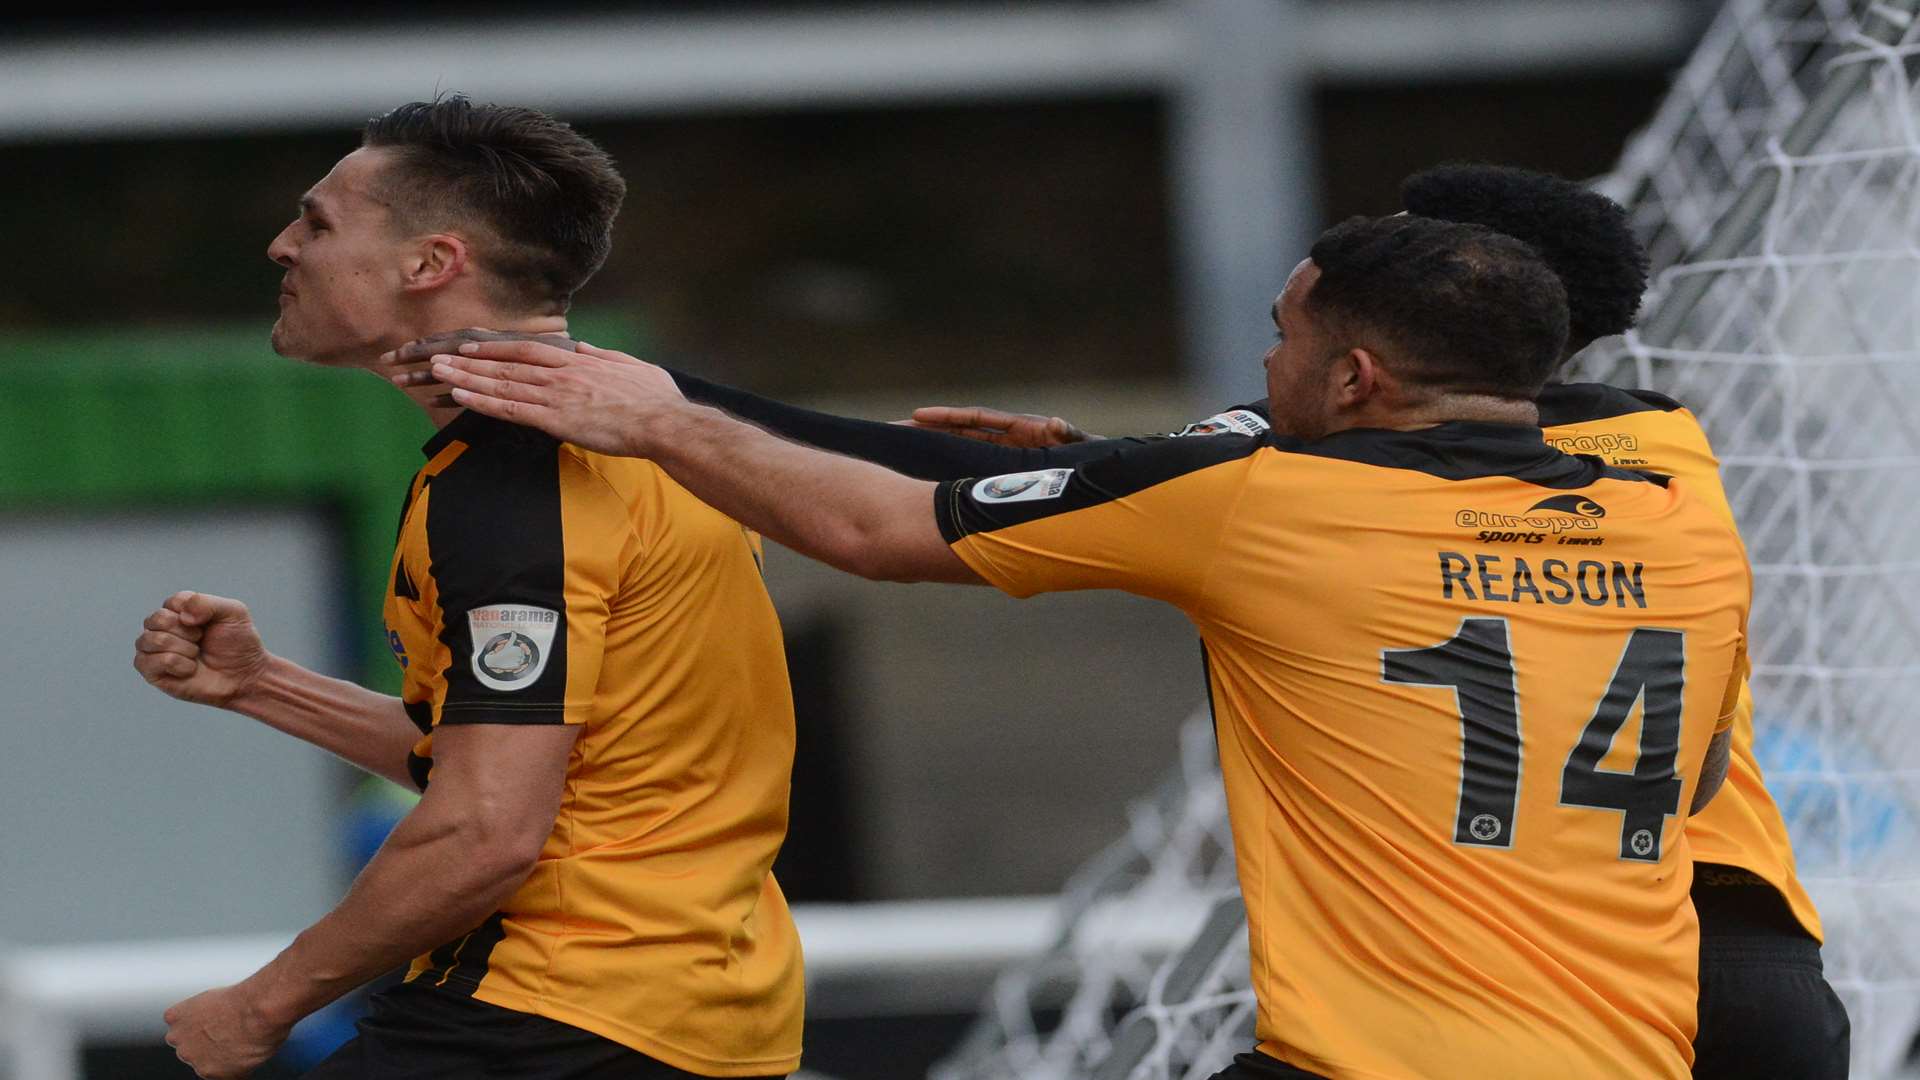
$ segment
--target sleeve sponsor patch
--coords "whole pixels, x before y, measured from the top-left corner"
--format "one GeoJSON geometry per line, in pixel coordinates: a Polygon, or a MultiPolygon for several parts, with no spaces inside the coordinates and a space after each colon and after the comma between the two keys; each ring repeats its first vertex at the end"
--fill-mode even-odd
{"type": "Polygon", "coordinates": [[[498,691],[518,691],[534,684],[544,669],[551,654],[559,619],[556,612],[538,606],[498,605],[470,609],[467,615],[473,649],[471,664],[474,675],[485,686],[498,691]]]}
{"type": "Polygon", "coordinates": [[[1188,425],[1179,431],[1170,433],[1170,437],[1204,436],[1230,434],[1257,436],[1266,433],[1270,427],[1269,421],[1254,412],[1243,409],[1235,409],[1217,414],[1202,421],[1188,425]]]}
{"type": "Polygon", "coordinates": [[[1056,498],[1064,491],[1075,470],[1071,468],[1058,468],[1037,471],[1017,473],[985,478],[974,483],[970,492],[972,499],[982,503],[1011,503],[1056,498]]]}

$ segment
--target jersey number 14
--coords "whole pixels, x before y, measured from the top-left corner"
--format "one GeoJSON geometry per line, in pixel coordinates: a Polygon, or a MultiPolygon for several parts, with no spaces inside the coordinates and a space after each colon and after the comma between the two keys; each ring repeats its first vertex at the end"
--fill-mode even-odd
{"type": "MultiPolygon", "coordinates": [[[[1654,863],[1660,859],[1665,818],[1679,812],[1683,783],[1675,769],[1680,744],[1685,636],[1676,630],[1641,628],[1633,630],[1610,682],[1560,773],[1560,804],[1621,812],[1620,858],[1654,863]],[[1599,768],[1636,702],[1645,698],[1637,759],[1631,773],[1599,768]]],[[[1521,732],[1514,663],[1504,618],[1467,618],[1451,640],[1429,648],[1383,652],[1383,679],[1390,683],[1453,688],[1462,728],[1461,785],[1454,830],[1456,844],[1507,849],[1512,846],[1521,772],[1521,732]]]]}

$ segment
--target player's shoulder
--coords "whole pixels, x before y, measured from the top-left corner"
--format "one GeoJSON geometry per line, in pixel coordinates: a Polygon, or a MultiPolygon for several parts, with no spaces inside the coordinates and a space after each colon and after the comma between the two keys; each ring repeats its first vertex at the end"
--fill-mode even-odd
{"type": "Polygon", "coordinates": [[[1212,500],[1244,479],[1244,472],[1233,467],[1253,461],[1265,440],[1241,434],[1210,438],[1130,438],[1106,440],[1101,453],[1072,465],[942,482],[935,507],[938,524],[950,544],[969,534],[1090,510],[1138,497],[1152,501],[1171,496],[1190,509],[1195,499],[1212,500]]]}
{"type": "Polygon", "coordinates": [[[622,502],[644,497],[647,483],[658,471],[657,466],[642,460],[601,455],[555,439],[541,431],[469,412],[449,423],[426,448],[430,457],[458,446],[458,454],[441,466],[433,481],[441,496],[456,491],[463,500],[504,507],[526,500],[556,498],[569,503],[609,497],[622,502]]]}
{"type": "Polygon", "coordinates": [[[432,574],[446,586],[450,581],[472,586],[503,568],[558,561],[564,549],[563,506],[558,479],[559,443],[541,433],[472,413],[464,413],[445,426],[424,449],[434,470],[425,487],[427,541],[432,552],[432,574]]]}
{"type": "Polygon", "coordinates": [[[451,420],[423,449],[430,460],[439,460],[450,451],[457,451],[435,474],[434,485],[437,489],[457,480],[476,494],[495,492],[506,493],[553,476],[559,456],[561,443],[544,433],[468,411],[451,420]]]}
{"type": "Polygon", "coordinates": [[[1685,407],[1675,399],[1651,390],[1621,387],[1600,383],[1565,383],[1548,385],[1537,398],[1541,427],[1557,427],[1591,423],[1641,413],[1684,413],[1685,407]]]}
{"type": "Polygon", "coordinates": [[[1223,410],[1203,419],[1188,424],[1178,430],[1165,433],[1157,438],[1185,438],[1218,435],[1262,436],[1272,429],[1266,399],[1260,401],[1236,406],[1223,410]]]}
{"type": "Polygon", "coordinates": [[[1455,421],[1415,430],[1355,428],[1310,441],[1270,433],[1263,442],[1277,453],[1300,463],[1331,462],[1369,467],[1374,470],[1412,472],[1443,482],[1506,478],[1525,485],[1571,491],[1606,480],[1665,487],[1666,476],[1615,467],[1595,456],[1565,453],[1548,442],[1542,429],[1533,425],[1455,421]]]}
{"type": "Polygon", "coordinates": [[[1044,469],[964,482],[971,494],[986,501],[1011,501],[1010,489],[1019,485],[1021,492],[1052,487],[1063,490],[1070,479],[1090,496],[1104,501],[1129,495],[1144,489],[1250,459],[1266,444],[1263,437],[1234,433],[1212,438],[1178,438],[1156,437],[1111,439],[1102,453],[1067,467],[1044,469]]]}

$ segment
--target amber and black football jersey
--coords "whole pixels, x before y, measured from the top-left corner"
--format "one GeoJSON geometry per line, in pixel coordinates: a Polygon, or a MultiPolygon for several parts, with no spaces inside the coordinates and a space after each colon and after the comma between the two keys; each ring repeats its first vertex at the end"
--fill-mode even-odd
{"type": "Polygon", "coordinates": [[[940,484],[935,513],[955,552],[987,581],[1016,596],[1083,588],[1119,588],[1180,606],[1203,637],[1249,931],[1262,1052],[1333,1078],[1423,1078],[1444,1075],[1591,1078],[1687,1076],[1696,1017],[1698,928],[1688,898],[1692,861],[1683,824],[1709,739],[1733,723],[1751,584],[1743,550],[1722,512],[1676,483],[1557,452],[1535,427],[1457,423],[1414,432],[1354,430],[1313,442],[1235,435],[1123,443],[1107,456],[1071,467],[940,484]]]}
{"type": "Polygon", "coordinates": [[[678,1068],[713,1077],[784,1074],[798,1066],[803,1002],[800,948],[788,908],[770,870],[786,828],[794,729],[781,634],[760,574],[758,538],[689,494],[650,462],[592,454],[531,431],[467,412],[430,441],[404,508],[386,613],[391,642],[404,671],[402,700],[423,734],[410,764],[423,787],[431,782],[433,732],[451,724],[581,724],[558,816],[533,873],[497,914],[473,931],[415,960],[407,979],[589,1030],[678,1068]]]}
{"type": "MultiPolygon", "coordinates": [[[[1595,455],[1618,467],[1653,471],[1678,477],[1733,521],[1715,455],[1697,418],[1675,399],[1654,392],[1592,383],[1551,384],[1539,396],[1540,418],[1547,442],[1567,453],[1595,455]]],[[[1726,783],[1707,810],[1687,822],[1695,859],[1750,870],[1781,894],[1794,916],[1816,941],[1824,935],[1816,908],[1797,874],[1791,841],[1783,816],[1767,789],[1754,750],[1753,702],[1749,688],[1743,686],[1732,737],[1732,755],[1726,783]]],[[[1212,434],[1245,428],[1263,432],[1267,421],[1265,401],[1240,406],[1182,430],[1181,435],[1212,434]]]]}
{"type": "MultiPolygon", "coordinates": [[[[1601,384],[1567,384],[1548,387],[1538,399],[1546,441],[1568,453],[1594,454],[1617,466],[1651,470],[1676,476],[1733,522],[1733,515],[1720,478],[1719,464],[1696,417],[1677,401],[1654,392],[1621,389],[1601,384]]],[[[1819,916],[1797,873],[1790,839],[1782,814],[1767,790],[1754,751],[1753,700],[1744,684],[1732,736],[1732,754],[1726,784],[1707,809],[1687,822],[1688,835],[1695,859],[1750,870],[1780,892],[1797,920],[1817,940],[1823,936],[1819,916]]]]}

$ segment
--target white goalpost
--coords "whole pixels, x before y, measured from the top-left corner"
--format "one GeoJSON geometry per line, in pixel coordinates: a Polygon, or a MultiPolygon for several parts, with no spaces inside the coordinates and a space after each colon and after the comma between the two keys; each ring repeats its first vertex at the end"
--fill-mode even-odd
{"type": "MultiPolygon", "coordinates": [[[[1913,1054],[1920,1029],[1920,830],[1920,680],[1920,91],[1920,0],[1729,0],[1659,109],[1599,187],[1627,206],[1657,271],[1639,330],[1583,354],[1573,377],[1655,389],[1686,402],[1708,427],[1755,569],[1755,601],[1751,624],[1758,755],[1793,835],[1799,867],[1825,917],[1827,974],[1851,1012],[1854,1077],[1920,1076],[1913,1054]]],[[[1201,1080],[1250,1045],[1252,1024],[1243,913],[1219,890],[1213,916],[1182,950],[1147,956],[1050,954],[1052,984],[1038,983],[1027,965],[1003,975],[970,1038],[932,1074],[934,1080],[1201,1080]]],[[[1225,830],[1212,760],[1196,770],[1193,724],[1183,733],[1182,801],[1148,800],[1140,812],[1189,814],[1166,838],[1225,830]]],[[[1141,846],[1138,828],[1125,843],[1149,882],[1176,878],[1193,854],[1179,845],[1141,846]]],[[[1147,890],[1114,892],[1108,902],[1132,907],[1154,903],[1147,890]]]]}

